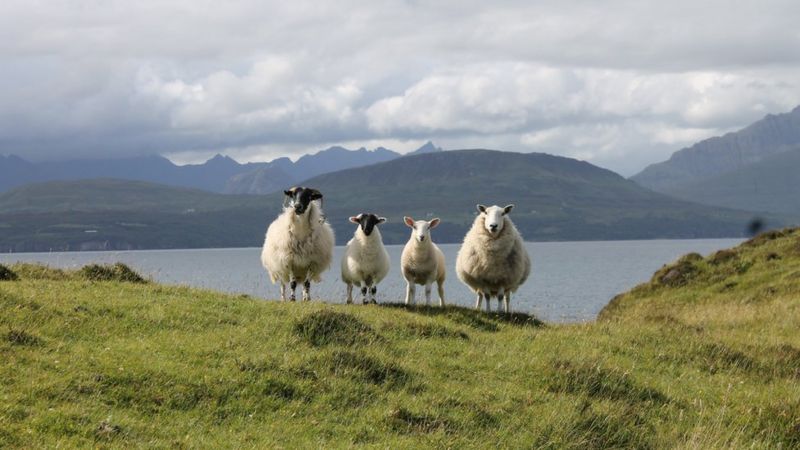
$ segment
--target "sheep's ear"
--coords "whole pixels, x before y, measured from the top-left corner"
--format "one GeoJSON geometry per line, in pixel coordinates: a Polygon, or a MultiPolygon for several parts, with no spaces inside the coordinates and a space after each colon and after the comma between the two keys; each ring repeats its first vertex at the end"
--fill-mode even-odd
{"type": "Polygon", "coordinates": [[[514,207],[514,204],[509,204],[504,207],[504,210],[503,215],[505,215],[511,212],[514,207]]]}
{"type": "Polygon", "coordinates": [[[378,220],[378,224],[381,224],[386,222],[387,220],[387,218],[383,217],[379,217],[378,220]]]}
{"type": "Polygon", "coordinates": [[[289,197],[293,196],[293,191],[291,190],[284,190],[284,192],[285,196],[289,196],[289,197]]]}
{"type": "Polygon", "coordinates": [[[484,213],[486,212],[486,208],[485,206],[481,204],[477,204],[476,207],[479,213],[484,213]]]}
{"type": "Polygon", "coordinates": [[[404,216],[404,222],[408,227],[413,228],[415,224],[413,218],[408,216],[404,216]]]}
{"type": "Polygon", "coordinates": [[[353,216],[349,217],[349,221],[356,224],[360,223],[360,215],[358,216],[353,216]]]}
{"type": "Polygon", "coordinates": [[[438,226],[440,222],[440,220],[439,218],[435,218],[430,221],[429,222],[429,228],[432,229],[438,226]]]}
{"type": "Polygon", "coordinates": [[[311,193],[309,198],[313,201],[315,200],[322,199],[323,197],[322,193],[319,191],[315,189],[310,189],[311,193]]]}

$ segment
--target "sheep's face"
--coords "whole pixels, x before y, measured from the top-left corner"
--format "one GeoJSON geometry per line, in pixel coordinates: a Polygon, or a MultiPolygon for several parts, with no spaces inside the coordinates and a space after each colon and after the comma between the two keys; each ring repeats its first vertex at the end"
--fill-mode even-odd
{"type": "Polygon", "coordinates": [[[311,202],[315,200],[322,199],[322,193],[316,189],[308,188],[300,186],[301,187],[293,187],[290,189],[284,191],[289,207],[293,208],[296,214],[301,215],[307,211],[311,202]]]}
{"type": "Polygon", "coordinates": [[[384,217],[379,217],[373,214],[369,213],[363,213],[356,216],[350,217],[349,221],[353,223],[358,224],[361,229],[366,236],[370,236],[377,225],[384,223],[387,219],[384,217]]]}
{"type": "Polygon", "coordinates": [[[412,228],[412,237],[416,239],[419,242],[430,241],[430,230],[438,226],[440,222],[440,218],[435,218],[430,221],[419,220],[414,222],[413,218],[406,216],[404,219],[404,223],[410,228],[412,228]]]}
{"type": "Polygon", "coordinates": [[[512,204],[503,207],[495,206],[488,207],[478,204],[477,209],[480,214],[484,216],[484,227],[490,235],[497,236],[502,230],[504,226],[504,217],[513,209],[514,205],[512,204]]]}

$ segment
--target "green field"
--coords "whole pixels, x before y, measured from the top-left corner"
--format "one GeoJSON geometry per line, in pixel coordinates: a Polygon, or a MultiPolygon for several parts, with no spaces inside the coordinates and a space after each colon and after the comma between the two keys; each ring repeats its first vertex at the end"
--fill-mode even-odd
{"type": "Polygon", "coordinates": [[[27,265],[10,267],[17,280],[0,282],[0,448],[112,447],[121,448],[303,448],[338,447],[417,448],[798,448],[800,438],[800,230],[766,233],[736,248],[705,257],[693,254],[659,271],[652,280],[615,299],[594,323],[563,325],[546,324],[521,313],[508,318],[454,307],[357,306],[268,302],[205,291],[140,282],[123,268],[90,267],[75,273],[27,265]]]}

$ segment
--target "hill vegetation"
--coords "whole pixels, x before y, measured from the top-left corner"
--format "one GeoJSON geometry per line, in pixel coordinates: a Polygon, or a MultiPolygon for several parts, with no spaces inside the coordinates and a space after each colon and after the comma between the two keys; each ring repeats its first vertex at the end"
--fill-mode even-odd
{"type": "MultiPolygon", "coordinates": [[[[434,235],[438,243],[460,242],[475,216],[475,203],[517,204],[512,217],[527,240],[579,240],[729,237],[742,236],[753,214],[699,205],[653,193],[612,172],[576,160],[542,154],[525,154],[484,150],[467,150],[421,153],[370,166],[321,175],[303,183],[323,190],[326,216],[335,229],[339,245],[351,238],[353,229],[346,217],[362,212],[374,212],[390,218],[381,230],[386,243],[404,243],[409,235],[401,220],[404,214],[424,219],[439,216],[444,220],[434,235]]],[[[217,194],[132,181],[102,179],[29,185],[0,195],[0,251],[31,251],[226,247],[260,246],[268,223],[278,215],[283,201],[282,192],[265,196],[217,194]]]]}
{"type": "Polygon", "coordinates": [[[650,281],[613,300],[595,324],[550,325],[522,313],[507,317],[453,307],[442,308],[267,302],[206,291],[113,279],[103,282],[87,277],[88,270],[71,272],[30,265],[10,266],[18,280],[0,282],[0,447],[203,447],[207,448],[367,446],[385,448],[453,447],[620,448],[796,448],[800,443],[800,313],[800,230],[786,230],[763,235],[738,247],[708,256],[689,255],[657,272],[650,281]]]}

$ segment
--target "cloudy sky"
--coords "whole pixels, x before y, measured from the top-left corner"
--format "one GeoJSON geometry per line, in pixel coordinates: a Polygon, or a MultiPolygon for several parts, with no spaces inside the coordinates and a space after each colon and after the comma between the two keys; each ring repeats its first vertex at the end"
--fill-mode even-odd
{"type": "Polygon", "coordinates": [[[161,153],[180,163],[201,161],[219,151],[242,161],[264,160],[283,155],[293,156],[337,144],[410,150],[430,139],[444,148],[493,148],[518,151],[540,151],[580,158],[628,175],[697,140],[740,128],[768,113],[785,112],[800,104],[800,4],[796,1],[584,1],[580,0],[506,1],[285,1],[125,0],[3,0],[0,7],[0,152],[37,160],[161,153]]]}

